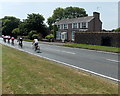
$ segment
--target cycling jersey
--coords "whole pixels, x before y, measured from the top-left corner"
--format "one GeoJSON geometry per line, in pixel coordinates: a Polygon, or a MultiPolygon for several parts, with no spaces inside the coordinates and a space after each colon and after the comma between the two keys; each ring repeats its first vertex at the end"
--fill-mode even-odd
{"type": "Polygon", "coordinates": [[[38,43],[38,39],[34,39],[34,43],[38,43]]]}

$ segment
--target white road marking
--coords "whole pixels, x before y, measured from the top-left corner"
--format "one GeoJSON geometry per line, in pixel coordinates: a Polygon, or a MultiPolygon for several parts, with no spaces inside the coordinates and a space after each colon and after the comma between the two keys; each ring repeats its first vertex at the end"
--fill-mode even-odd
{"type": "MultiPolygon", "coordinates": [[[[69,66],[76,69],[82,70],[86,72],[94,74],[98,76],[102,77],[115,81],[120,82],[120,80],[115,78],[110,77],[102,74],[97,73],[93,71],[92,71],[82,68],[76,66],[63,62],[53,59],[47,57],[41,56],[37,54],[32,53],[28,51],[26,51],[22,49],[17,48],[17,49],[21,51],[26,52],[33,55],[46,59],[59,63],[63,64],[67,66],[69,66]]],[[[8,46],[14,48],[16,47],[11,46],[7,44],[3,44],[8,46]]],[[[110,58],[109,60],[111,60],[110,58]]]]}
{"type": "Polygon", "coordinates": [[[101,77],[109,79],[115,81],[120,82],[120,80],[118,79],[113,78],[102,74],[97,73],[93,71],[92,71],[82,68],[76,66],[63,62],[53,59],[47,57],[41,56],[37,54],[32,53],[27,51],[24,52],[26,52],[33,55],[46,59],[47,59],[51,61],[52,61],[63,64],[70,67],[84,71],[90,73],[94,74],[101,77]]]}
{"type": "Polygon", "coordinates": [[[44,49],[56,51],[65,53],[72,54],[77,54],[73,52],[72,52],[59,50],[47,48],[44,48],[44,49]]]}
{"type": "Polygon", "coordinates": [[[116,63],[120,62],[120,61],[109,59],[105,59],[113,62],[118,62],[116,63]]]}

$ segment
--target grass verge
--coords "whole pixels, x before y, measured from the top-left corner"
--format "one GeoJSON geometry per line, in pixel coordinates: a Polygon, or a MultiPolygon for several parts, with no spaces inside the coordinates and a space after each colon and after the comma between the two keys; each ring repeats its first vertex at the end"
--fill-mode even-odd
{"type": "Polygon", "coordinates": [[[94,45],[82,44],[78,44],[75,43],[71,44],[64,44],[63,46],[77,48],[82,48],[86,49],[97,50],[111,52],[120,53],[120,48],[118,47],[110,47],[104,46],[94,45]]]}
{"type": "Polygon", "coordinates": [[[72,68],[67,67],[48,60],[31,55],[27,53],[22,52],[15,49],[4,46],[2,48],[2,59],[3,71],[3,75],[2,79],[3,91],[2,89],[3,94],[112,94],[110,95],[119,93],[118,92],[118,84],[93,75],[87,74],[85,73],[72,68]]]}

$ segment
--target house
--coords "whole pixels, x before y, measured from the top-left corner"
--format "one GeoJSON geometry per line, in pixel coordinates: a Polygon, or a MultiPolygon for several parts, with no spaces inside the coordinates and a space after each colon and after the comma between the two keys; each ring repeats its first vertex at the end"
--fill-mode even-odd
{"type": "Polygon", "coordinates": [[[84,32],[82,31],[87,32],[85,31],[90,32],[100,32],[102,29],[102,23],[100,19],[100,13],[96,12],[93,12],[93,16],[82,17],[69,19],[63,19],[55,23],[56,26],[57,24],[58,30],[56,33],[56,40],[60,40],[65,39],[68,41],[74,41],[75,32],[80,32],[80,31],[84,32]]]}

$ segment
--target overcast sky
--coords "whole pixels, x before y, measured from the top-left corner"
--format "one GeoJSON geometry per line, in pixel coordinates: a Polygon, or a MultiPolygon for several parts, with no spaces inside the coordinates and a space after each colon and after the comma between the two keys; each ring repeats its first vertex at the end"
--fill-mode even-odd
{"type": "Polygon", "coordinates": [[[44,0],[41,1],[43,2],[36,0],[38,1],[34,0],[28,1],[22,0],[18,2],[18,0],[17,1],[13,0],[5,0],[1,0],[0,3],[0,18],[3,18],[5,16],[14,16],[21,19],[22,21],[22,19],[26,19],[27,18],[27,14],[35,13],[39,13],[39,14],[43,15],[44,19],[45,17],[45,22],[46,22],[48,17],[52,16],[53,12],[53,10],[54,10],[59,7],[63,8],[71,6],[73,7],[77,7],[84,8],[89,16],[92,16],[94,11],[100,12],[100,16],[101,20],[103,23],[103,29],[109,30],[114,29],[118,27],[118,1],[113,0],[109,0],[110,2],[99,1],[97,2],[89,0],[82,2],[84,1],[78,0],[76,1],[78,2],[74,2],[71,0],[68,1],[62,0],[59,2],[58,2],[54,0],[52,0],[52,2],[49,0],[50,1],[44,0]]]}

